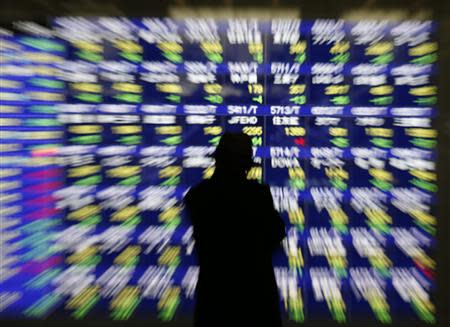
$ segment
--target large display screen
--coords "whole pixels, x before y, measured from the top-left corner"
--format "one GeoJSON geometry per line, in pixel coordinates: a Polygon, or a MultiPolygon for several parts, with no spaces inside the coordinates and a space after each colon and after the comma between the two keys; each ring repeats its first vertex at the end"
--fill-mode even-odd
{"type": "Polygon", "coordinates": [[[164,18],[59,17],[52,20],[51,35],[2,34],[1,38],[1,199],[2,249],[0,318],[50,319],[61,317],[122,320],[156,318],[165,321],[192,315],[198,268],[193,247],[192,229],[183,211],[182,199],[188,188],[213,174],[214,162],[211,155],[224,131],[242,131],[252,137],[255,163],[247,178],[269,183],[276,207],[286,224],[287,236],[273,260],[284,318],[296,323],[325,322],[434,323],[437,182],[435,168],[437,131],[432,127],[437,115],[436,63],[437,59],[436,25],[431,21],[362,21],[277,19],[266,21],[251,19],[216,20],[199,18],[176,20],[164,18]]]}

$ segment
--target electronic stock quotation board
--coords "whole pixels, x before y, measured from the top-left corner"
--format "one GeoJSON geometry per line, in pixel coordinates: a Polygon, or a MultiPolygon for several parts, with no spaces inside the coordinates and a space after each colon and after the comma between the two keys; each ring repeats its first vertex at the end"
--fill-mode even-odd
{"type": "Polygon", "coordinates": [[[437,187],[435,165],[437,132],[433,127],[437,112],[436,65],[438,54],[434,21],[313,20],[195,19],[141,18],[137,19],[102,17],[96,18],[62,17],[51,20],[52,35],[6,33],[1,36],[1,170],[2,232],[1,318],[50,319],[57,317],[79,319],[100,318],[118,320],[157,318],[166,322],[192,313],[198,269],[193,251],[192,229],[183,213],[182,198],[189,187],[211,176],[214,168],[211,155],[224,131],[242,131],[252,137],[255,162],[247,177],[269,183],[276,207],[286,224],[287,236],[273,260],[284,318],[303,324],[316,321],[393,323],[401,321],[435,323],[436,213],[437,187]]]}

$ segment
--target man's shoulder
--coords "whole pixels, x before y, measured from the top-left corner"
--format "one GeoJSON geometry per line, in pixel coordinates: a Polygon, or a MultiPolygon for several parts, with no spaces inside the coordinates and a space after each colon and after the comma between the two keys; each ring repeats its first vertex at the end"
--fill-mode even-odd
{"type": "MultiPolygon", "coordinates": [[[[216,189],[224,189],[224,186],[219,183],[217,183],[210,179],[207,179],[191,187],[187,193],[184,199],[200,197],[204,197],[210,195],[212,191],[214,193],[216,189]]],[[[259,194],[267,192],[271,192],[270,191],[269,185],[265,184],[266,183],[261,183],[255,180],[245,180],[243,189],[238,188],[235,190],[241,192],[246,190],[252,194],[259,194]]]]}
{"type": "Polygon", "coordinates": [[[198,191],[202,191],[206,190],[214,185],[213,184],[211,180],[212,179],[206,179],[204,180],[203,180],[199,183],[192,187],[193,190],[198,191]]]}
{"type": "Polygon", "coordinates": [[[211,184],[210,180],[204,180],[199,183],[191,187],[186,194],[186,198],[194,197],[198,195],[208,191],[209,188],[210,190],[211,184]]]}
{"type": "Polygon", "coordinates": [[[248,180],[248,185],[253,188],[258,190],[263,191],[270,190],[269,185],[264,183],[261,183],[255,180],[248,180]]]}

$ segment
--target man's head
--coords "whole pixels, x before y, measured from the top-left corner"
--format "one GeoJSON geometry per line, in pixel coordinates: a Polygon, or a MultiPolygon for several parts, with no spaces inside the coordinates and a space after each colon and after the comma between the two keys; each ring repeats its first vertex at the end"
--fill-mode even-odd
{"type": "Polygon", "coordinates": [[[253,164],[252,155],[253,157],[252,143],[251,139],[247,134],[226,132],[222,136],[214,154],[214,157],[216,161],[216,168],[226,170],[230,172],[239,174],[247,172],[253,164]]]}

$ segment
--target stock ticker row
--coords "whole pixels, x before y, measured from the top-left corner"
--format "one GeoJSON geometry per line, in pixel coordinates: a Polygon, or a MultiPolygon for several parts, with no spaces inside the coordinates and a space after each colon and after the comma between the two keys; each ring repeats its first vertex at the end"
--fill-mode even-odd
{"type": "Polygon", "coordinates": [[[2,264],[0,318],[51,319],[68,315],[74,319],[104,318],[117,320],[142,319],[151,316],[167,321],[192,313],[198,268],[193,250],[192,229],[184,214],[181,201],[188,188],[213,174],[215,164],[211,156],[224,131],[241,131],[251,136],[254,148],[254,164],[247,177],[270,184],[275,205],[287,225],[287,236],[273,260],[284,316],[295,322],[333,321],[340,322],[376,321],[387,324],[403,321],[435,323],[435,263],[437,219],[436,146],[437,90],[436,85],[438,50],[436,39],[437,27],[433,21],[363,21],[275,19],[267,22],[254,19],[191,19],[103,17],[94,18],[60,17],[51,20],[51,28],[32,27],[26,34],[1,29],[0,60],[1,140],[2,264]]]}

